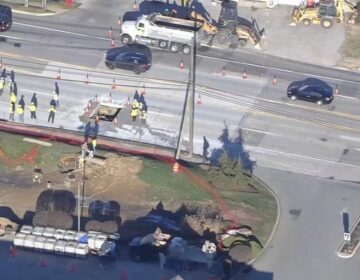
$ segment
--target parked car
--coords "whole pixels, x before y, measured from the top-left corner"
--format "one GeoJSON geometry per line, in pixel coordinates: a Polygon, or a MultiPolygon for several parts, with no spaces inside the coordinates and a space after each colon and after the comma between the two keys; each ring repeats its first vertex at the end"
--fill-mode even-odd
{"type": "Polygon", "coordinates": [[[0,5],[0,31],[2,32],[7,30],[11,27],[12,23],[12,11],[10,7],[4,5],[0,5]]]}
{"type": "Polygon", "coordinates": [[[319,104],[317,105],[330,104],[333,100],[334,96],[333,92],[333,88],[326,83],[318,79],[313,78],[309,78],[304,80],[292,82],[288,87],[287,92],[287,96],[293,100],[299,99],[312,102],[319,104]]]}
{"type": "Polygon", "coordinates": [[[137,74],[148,71],[151,67],[152,57],[150,49],[146,46],[138,44],[132,44],[121,47],[109,49],[106,54],[105,64],[108,68],[112,69],[117,68],[134,71],[137,74]]]}

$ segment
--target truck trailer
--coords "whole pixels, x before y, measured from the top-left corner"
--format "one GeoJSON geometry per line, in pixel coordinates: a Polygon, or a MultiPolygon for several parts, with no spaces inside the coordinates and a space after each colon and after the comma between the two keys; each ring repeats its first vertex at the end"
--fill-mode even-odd
{"type": "Polygon", "coordinates": [[[202,23],[190,20],[164,16],[160,14],[155,13],[150,15],[143,15],[139,17],[137,21],[125,21],[122,26],[121,41],[125,44],[130,44],[135,42],[141,44],[157,46],[163,49],[169,49],[173,52],[181,51],[185,54],[189,54],[195,37],[195,42],[200,43],[199,31],[202,27],[202,23]]]}

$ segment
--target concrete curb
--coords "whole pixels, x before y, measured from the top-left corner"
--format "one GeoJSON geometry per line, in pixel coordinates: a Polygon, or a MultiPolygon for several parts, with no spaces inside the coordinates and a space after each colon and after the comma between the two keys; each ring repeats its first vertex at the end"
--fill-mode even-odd
{"type": "Polygon", "coordinates": [[[29,12],[20,10],[12,9],[12,12],[18,14],[30,15],[35,16],[51,16],[56,15],[61,13],[63,12],[58,13],[54,12],[45,13],[41,13],[29,12]]]}
{"type": "MultiPolygon", "coordinates": [[[[348,259],[354,256],[357,252],[360,247],[360,240],[350,254],[344,253],[341,252],[341,248],[344,246],[347,241],[343,240],[338,249],[337,252],[338,257],[346,259],[348,259]]],[[[350,231],[350,236],[351,236],[356,227],[360,222],[360,216],[359,216],[353,226],[351,230],[350,231]]]]}
{"type": "MultiPolygon", "coordinates": [[[[262,180],[255,176],[257,180],[259,180],[271,194],[272,194],[276,201],[277,207],[277,215],[275,223],[271,233],[266,243],[261,251],[257,257],[249,261],[246,265],[251,265],[263,255],[265,251],[269,246],[272,241],[276,231],[277,230],[280,219],[280,209],[281,211],[279,200],[277,196],[273,190],[265,183],[262,180]]],[[[230,279],[232,280],[236,280],[245,275],[247,275],[241,271],[235,275],[230,279]]]]}

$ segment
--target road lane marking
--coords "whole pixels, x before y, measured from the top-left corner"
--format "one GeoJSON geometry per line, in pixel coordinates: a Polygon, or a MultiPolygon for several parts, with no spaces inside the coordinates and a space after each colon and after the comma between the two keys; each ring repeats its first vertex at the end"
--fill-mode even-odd
{"type": "Polygon", "coordinates": [[[302,74],[302,75],[320,78],[323,78],[336,81],[352,83],[353,84],[360,85],[360,82],[358,82],[342,79],[329,77],[327,76],[311,74],[305,72],[301,72],[292,70],[285,69],[274,67],[266,66],[258,64],[236,61],[229,59],[221,58],[217,57],[213,57],[205,55],[197,54],[197,57],[205,58],[222,61],[224,62],[237,64],[249,66],[271,70],[288,73],[302,74]]]}
{"type": "Polygon", "coordinates": [[[51,31],[62,33],[66,34],[73,35],[81,37],[93,38],[95,39],[104,40],[108,41],[109,39],[107,38],[94,36],[80,33],[67,31],[58,29],[51,28],[34,25],[22,23],[16,22],[15,22],[12,24],[26,26],[28,27],[41,29],[51,31]]]}
{"type": "Polygon", "coordinates": [[[324,162],[334,164],[339,164],[348,166],[353,167],[360,167],[360,165],[356,165],[348,163],[330,160],[324,159],[308,156],[291,153],[275,150],[264,148],[246,145],[243,146],[247,148],[250,150],[262,152],[265,154],[271,154],[271,153],[275,154],[279,154],[287,156],[297,157],[298,158],[307,159],[311,160],[324,162]]]}
{"type": "Polygon", "coordinates": [[[269,135],[279,136],[278,134],[274,133],[261,130],[248,128],[241,128],[241,130],[243,130],[257,132],[269,135]]]}
{"type": "Polygon", "coordinates": [[[340,138],[342,139],[354,141],[360,142],[360,138],[353,137],[344,135],[341,135],[340,138]]]}
{"type": "Polygon", "coordinates": [[[20,38],[16,37],[14,37],[6,35],[4,36],[5,35],[1,35],[0,37],[11,39],[18,40],[20,40],[20,38]]]}

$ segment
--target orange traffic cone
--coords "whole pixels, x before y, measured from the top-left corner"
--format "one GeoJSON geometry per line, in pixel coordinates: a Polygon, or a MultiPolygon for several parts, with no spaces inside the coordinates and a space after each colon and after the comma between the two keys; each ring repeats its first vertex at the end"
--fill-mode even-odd
{"type": "Polygon", "coordinates": [[[58,72],[57,79],[60,80],[61,80],[61,71],[59,67],[58,72]]]}
{"type": "Polygon", "coordinates": [[[173,173],[178,173],[179,171],[179,167],[180,167],[178,162],[174,162],[173,167],[173,171],[172,169],[173,173]]]}
{"type": "Polygon", "coordinates": [[[180,69],[184,69],[184,63],[182,58],[179,66],[180,69]]]}
{"type": "Polygon", "coordinates": [[[112,38],[113,36],[113,31],[111,26],[109,29],[109,38],[112,38]]]}
{"type": "Polygon", "coordinates": [[[221,76],[226,76],[226,69],[224,65],[220,72],[221,76]]]}
{"type": "Polygon", "coordinates": [[[202,104],[201,96],[200,94],[198,95],[197,104],[200,105],[202,104]]]}
{"type": "Polygon", "coordinates": [[[242,77],[243,79],[247,79],[247,73],[245,67],[243,73],[242,77]]]}
{"type": "Polygon", "coordinates": [[[114,38],[113,36],[111,42],[111,47],[114,48],[115,47],[115,43],[114,38]]]}
{"type": "Polygon", "coordinates": [[[133,4],[133,10],[136,11],[138,10],[138,8],[136,0],[135,0],[133,4]]]}
{"type": "Polygon", "coordinates": [[[114,90],[116,89],[116,86],[115,79],[113,79],[113,83],[111,88],[114,90]]]}
{"type": "Polygon", "coordinates": [[[339,89],[337,85],[336,84],[335,91],[335,95],[339,95],[339,89]]]}
{"type": "Polygon", "coordinates": [[[278,76],[274,75],[272,83],[274,86],[277,85],[277,77],[278,76]]]}

